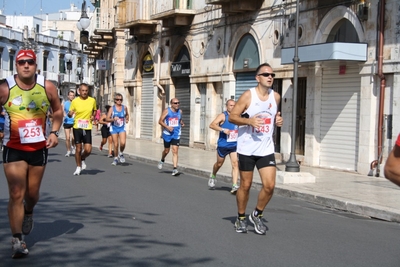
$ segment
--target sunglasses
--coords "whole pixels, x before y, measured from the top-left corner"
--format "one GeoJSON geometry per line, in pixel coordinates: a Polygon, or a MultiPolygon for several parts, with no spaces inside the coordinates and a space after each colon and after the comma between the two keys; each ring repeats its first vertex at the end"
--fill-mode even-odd
{"type": "Polygon", "coordinates": [[[261,73],[257,75],[260,76],[267,77],[271,76],[273,79],[275,77],[275,73],[261,73]]]}
{"type": "Polygon", "coordinates": [[[174,102],[171,104],[180,104],[180,102],[174,102]]]}
{"type": "Polygon", "coordinates": [[[122,101],[122,99],[113,99],[116,101],[122,101]]]}
{"type": "Polygon", "coordinates": [[[27,64],[31,66],[34,65],[36,63],[35,60],[31,59],[24,59],[22,60],[18,60],[17,63],[19,66],[23,66],[27,63],[29,63],[27,64]]]}

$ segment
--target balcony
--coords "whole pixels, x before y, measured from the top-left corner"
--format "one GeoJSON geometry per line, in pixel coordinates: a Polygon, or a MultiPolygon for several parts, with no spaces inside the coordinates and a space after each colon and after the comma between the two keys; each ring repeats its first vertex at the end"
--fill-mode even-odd
{"type": "Polygon", "coordinates": [[[114,38],[113,29],[118,25],[115,22],[115,9],[106,9],[96,8],[91,19],[91,22],[88,30],[90,37],[90,41],[88,45],[84,49],[83,53],[87,54],[90,57],[96,57],[103,48],[103,47],[108,45],[114,38]]]}
{"type": "Polygon", "coordinates": [[[46,79],[51,81],[58,82],[59,78],[59,77],[58,73],[47,71],[43,71],[43,75],[46,79]]]}
{"type": "Polygon", "coordinates": [[[219,5],[229,2],[231,0],[206,0],[206,4],[210,4],[219,5]]]}
{"type": "Polygon", "coordinates": [[[247,1],[239,0],[206,0],[206,4],[221,5],[222,7],[222,13],[242,13],[251,11],[255,11],[260,9],[264,1],[265,0],[245,0],[247,1]]]}
{"type": "Polygon", "coordinates": [[[151,19],[156,20],[163,20],[163,27],[172,27],[187,26],[191,24],[196,13],[196,11],[191,8],[191,2],[193,1],[187,0],[173,0],[175,1],[167,0],[160,0],[158,4],[154,8],[152,16],[151,14],[151,19]]]}
{"type": "Polygon", "coordinates": [[[116,15],[116,23],[119,27],[124,28],[130,29],[130,35],[134,35],[138,36],[143,35],[150,35],[154,33],[157,25],[157,20],[150,20],[150,9],[146,1],[136,0],[120,0],[115,7],[117,8],[116,15]]]}

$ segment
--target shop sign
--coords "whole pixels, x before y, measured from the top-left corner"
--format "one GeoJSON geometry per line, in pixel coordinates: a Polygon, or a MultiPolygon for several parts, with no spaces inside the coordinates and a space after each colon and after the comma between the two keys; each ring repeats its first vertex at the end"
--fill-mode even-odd
{"type": "Polygon", "coordinates": [[[191,74],[190,63],[190,61],[185,61],[187,62],[173,62],[171,65],[171,77],[188,76],[191,74]]]}

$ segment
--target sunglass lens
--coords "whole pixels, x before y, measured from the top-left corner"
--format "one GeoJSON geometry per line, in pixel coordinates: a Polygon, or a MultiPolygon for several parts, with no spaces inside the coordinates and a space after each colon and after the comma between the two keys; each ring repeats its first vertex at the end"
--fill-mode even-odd
{"type": "Polygon", "coordinates": [[[20,60],[16,63],[18,63],[18,65],[22,66],[26,64],[27,62],[29,66],[30,65],[34,65],[35,63],[36,62],[32,59],[29,59],[25,60],[20,60]]]}

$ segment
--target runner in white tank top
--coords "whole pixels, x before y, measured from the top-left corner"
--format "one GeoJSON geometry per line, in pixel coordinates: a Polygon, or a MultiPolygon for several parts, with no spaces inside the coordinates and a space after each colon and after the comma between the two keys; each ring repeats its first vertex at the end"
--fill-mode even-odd
{"type": "Polygon", "coordinates": [[[259,65],[256,71],[256,79],[259,83],[256,87],[244,92],[237,102],[230,115],[229,121],[239,126],[237,149],[239,162],[240,180],[240,187],[237,192],[237,196],[238,217],[235,223],[236,232],[243,233],[247,233],[246,208],[249,197],[249,192],[253,178],[254,166],[258,169],[263,186],[259,194],[257,203],[255,209],[249,216],[249,220],[254,226],[255,232],[259,234],[265,234],[267,229],[262,219],[263,211],[273,195],[273,191],[275,186],[276,166],[274,154],[274,145],[272,137],[275,125],[279,127],[283,126],[283,119],[277,109],[280,102],[280,95],[272,90],[273,81],[275,75],[270,65],[266,63],[259,65]]]}
{"type": "Polygon", "coordinates": [[[245,112],[249,117],[257,117],[264,120],[264,124],[257,128],[249,125],[244,125],[239,127],[238,137],[237,152],[244,155],[251,156],[265,156],[274,153],[274,145],[272,136],[277,108],[276,101],[274,96],[275,92],[271,89],[268,89],[268,100],[263,101],[257,96],[256,88],[250,88],[251,100],[250,105],[245,112]]]}

